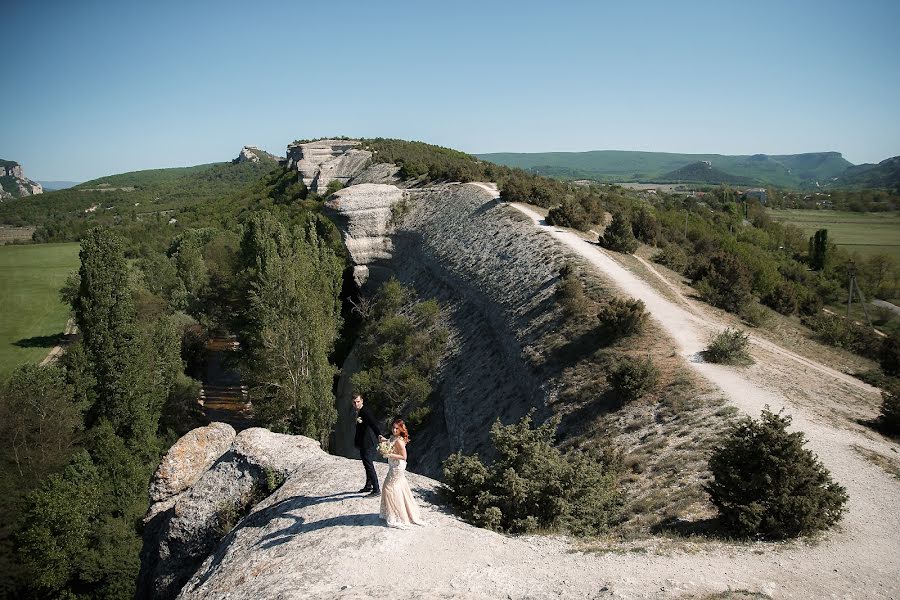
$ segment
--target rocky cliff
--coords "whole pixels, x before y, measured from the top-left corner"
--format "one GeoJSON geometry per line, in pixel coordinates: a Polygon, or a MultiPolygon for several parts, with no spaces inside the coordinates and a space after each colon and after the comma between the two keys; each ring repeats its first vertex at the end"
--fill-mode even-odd
{"type": "Polygon", "coordinates": [[[44,193],[41,184],[26,178],[21,166],[17,162],[5,160],[0,160],[0,200],[11,198],[17,198],[44,193]]]}
{"type": "MultiPolygon", "coordinates": [[[[392,276],[424,298],[436,298],[440,304],[452,337],[430,400],[433,413],[424,430],[417,432],[411,469],[438,477],[442,460],[453,451],[486,451],[490,425],[499,417],[504,423],[520,418],[533,406],[543,411],[554,390],[532,370],[533,344],[552,322],[553,292],[564,253],[512,209],[499,203],[490,192],[474,185],[446,184],[404,191],[392,185],[354,185],[335,194],[327,204],[341,229],[364,294],[371,295],[382,281],[392,276]]],[[[339,419],[334,450],[343,456],[354,457],[351,432],[353,415],[349,404],[350,378],[358,368],[353,355],[344,366],[338,392],[339,419]]]]}
{"type": "Polygon", "coordinates": [[[371,161],[373,153],[359,148],[361,142],[354,140],[321,140],[312,142],[292,144],[287,148],[287,163],[289,168],[297,168],[304,183],[312,191],[323,192],[332,181],[338,181],[342,184],[347,184],[354,176],[363,172],[371,161]]]}

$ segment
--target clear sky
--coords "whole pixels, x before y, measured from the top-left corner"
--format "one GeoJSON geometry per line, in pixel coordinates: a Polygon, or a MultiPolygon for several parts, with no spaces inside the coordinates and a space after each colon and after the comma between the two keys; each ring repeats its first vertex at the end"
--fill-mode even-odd
{"type": "Polygon", "coordinates": [[[19,161],[31,179],[80,181],[127,171],[220,162],[236,157],[241,146],[253,144],[281,156],[291,140],[332,135],[392,137],[424,141],[470,152],[621,150],[737,154],[839,151],[852,163],[877,162],[900,153],[900,4],[897,0],[815,1],[691,1],[573,2],[427,1],[181,1],[0,0],[4,64],[0,97],[0,158],[19,161]]]}

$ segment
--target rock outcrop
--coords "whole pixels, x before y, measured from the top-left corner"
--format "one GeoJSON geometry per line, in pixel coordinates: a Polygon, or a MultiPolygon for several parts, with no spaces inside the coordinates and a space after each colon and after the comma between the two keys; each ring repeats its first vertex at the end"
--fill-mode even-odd
{"type": "Polygon", "coordinates": [[[238,164],[246,162],[258,163],[263,162],[270,162],[274,163],[283,159],[281,159],[252,145],[243,146],[238,156],[232,160],[232,164],[238,164]]]}
{"type": "Polygon", "coordinates": [[[43,193],[43,188],[41,184],[26,178],[21,167],[17,162],[5,160],[0,160],[0,200],[10,198],[16,198],[29,196],[43,193]]]}
{"type": "Polygon", "coordinates": [[[230,528],[229,520],[237,518],[245,507],[267,491],[273,479],[283,479],[311,458],[323,455],[318,443],[308,438],[278,434],[259,428],[250,428],[235,436],[233,428],[224,424],[214,424],[188,433],[170,449],[150,485],[152,504],[144,521],[145,525],[137,597],[147,599],[173,598],[200,564],[218,545],[222,537],[230,528]]]}
{"type": "MultiPolygon", "coordinates": [[[[389,235],[393,216],[398,207],[404,200],[405,192],[394,185],[367,183],[349,187],[335,192],[325,204],[333,219],[338,223],[354,269],[353,274],[357,285],[361,287],[368,282],[372,269],[378,270],[378,264],[391,258],[393,246],[389,235]]],[[[377,283],[384,280],[384,276],[375,278],[377,283]]]]}
{"type": "MultiPolygon", "coordinates": [[[[553,295],[564,252],[511,209],[494,200],[494,194],[473,185],[448,184],[419,189],[400,190],[391,186],[355,185],[340,191],[329,205],[349,245],[357,276],[367,271],[369,278],[363,293],[371,295],[379,282],[393,275],[424,298],[438,299],[450,330],[450,344],[432,393],[432,415],[425,430],[416,432],[410,468],[421,473],[438,477],[442,460],[453,451],[488,451],[489,429],[495,418],[507,422],[520,418],[533,406],[544,412],[555,391],[546,386],[548,378],[534,372],[530,358],[531,346],[554,325],[547,317],[554,304],[553,295]],[[393,223],[389,214],[389,204],[394,207],[393,223]]],[[[349,378],[357,369],[348,363],[342,371],[337,398],[339,413],[337,432],[350,428],[353,415],[349,408],[349,378]]],[[[333,450],[344,456],[355,456],[350,435],[336,435],[333,450]]]]}
{"type": "Polygon", "coordinates": [[[357,148],[362,142],[355,140],[321,140],[317,141],[290,145],[287,150],[287,168],[297,168],[304,183],[311,191],[324,192],[331,181],[337,181],[345,185],[355,176],[363,172],[371,161],[373,154],[366,150],[357,148]]]}

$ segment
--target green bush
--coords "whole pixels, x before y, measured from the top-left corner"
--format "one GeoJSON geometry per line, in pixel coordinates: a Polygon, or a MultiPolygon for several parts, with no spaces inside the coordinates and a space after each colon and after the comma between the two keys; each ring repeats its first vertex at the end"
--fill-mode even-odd
{"type": "Polygon", "coordinates": [[[580,316],[586,313],[588,305],[588,299],[584,292],[583,287],[574,267],[570,264],[566,264],[560,269],[556,292],[556,299],[559,304],[565,311],[567,315],[575,317],[580,316]]]}
{"type": "Polygon", "coordinates": [[[613,369],[609,375],[608,380],[613,392],[623,404],[637,399],[655,389],[659,382],[660,375],[651,358],[642,359],[640,358],[624,357],[613,369]]]}
{"type": "Polygon", "coordinates": [[[884,339],[882,342],[878,357],[879,362],[885,374],[893,376],[900,375],[900,331],[895,330],[891,335],[884,339]]]}
{"type": "Polygon", "coordinates": [[[547,216],[546,222],[551,225],[573,228],[578,230],[585,231],[590,228],[590,221],[587,213],[579,202],[578,202],[571,196],[566,196],[560,205],[550,209],[547,216]]]}
{"type": "Polygon", "coordinates": [[[740,316],[749,324],[754,327],[761,327],[767,324],[771,317],[771,313],[764,307],[754,302],[749,302],[742,306],[739,312],[740,316]]]}
{"type": "Polygon", "coordinates": [[[880,418],[883,428],[887,431],[895,434],[900,433],[900,379],[894,377],[888,383],[882,393],[882,402],[880,418]]]}
{"type": "Polygon", "coordinates": [[[669,268],[678,273],[684,273],[688,264],[688,255],[680,246],[674,243],[670,243],[652,257],[653,261],[669,268]]]}
{"type": "Polygon", "coordinates": [[[762,299],[763,303],[784,315],[792,315],[797,312],[799,304],[799,293],[795,284],[789,281],[781,281],[775,285],[771,292],[765,295],[762,299]]]}
{"type": "Polygon", "coordinates": [[[637,299],[629,299],[625,300],[614,298],[606,305],[601,308],[597,315],[603,329],[616,337],[623,337],[640,331],[647,318],[644,302],[637,299]]]}
{"type": "Polygon", "coordinates": [[[622,502],[617,482],[621,459],[616,455],[603,456],[595,451],[571,450],[563,453],[554,446],[558,417],[532,428],[532,411],[517,423],[503,427],[498,420],[491,428],[491,438],[496,454],[494,462],[487,466],[476,456],[453,454],[444,461],[444,495],[465,520],[481,527],[509,533],[523,533],[556,530],[578,535],[594,535],[604,532],[616,519],[622,502]]]}
{"type": "Polygon", "coordinates": [[[662,230],[659,223],[648,208],[642,205],[639,210],[634,214],[631,225],[633,234],[635,238],[647,244],[654,245],[662,236],[662,230]]]}
{"type": "Polygon", "coordinates": [[[878,358],[881,347],[882,341],[872,330],[837,315],[823,314],[802,317],[803,324],[813,330],[821,341],[829,345],[845,349],[863,356],[874,359],[878,358]]]}
{"type": "Polygon", "coordinates": [[[745,364],[753,361],[748,353],[749,339],[749,334],[736,329],[727,328],[714,336],[703,353],[704,358],[710,362],[728,364],[745,364]]]}
{"type": "Polygon", "coordinates": [[[734,423],[708,462],[714,479],[706,488],[726,527],[737,536],[770,539],[784,539],[823,530],[840,520],[848,497],[843,487],[832,481],[829,473],[813,453],[803,447],[805,440],[802,432],[787,433],[790,417],[773,413],[765,408],[759,421],[747,417],[734,423]]]}
{"type": "Polygon", "coordinates": [[[697,290],[704,299],[714,306],[733,312],[737,312],[751,300],[751,278],[749,270],[735,255],[723,251],[715,254],[711,257],[705,267],[700,270],[699,276],[700,282],[697,286],[697,290]]]}
{"type": "Polygon", "coordinates": [[[605,230],[603,235],[599,239],[600,246],[617,252],[628,253],[634,252],[638,245],[627,217],[622,212],[617,212],[613,214],[612,220],[605,230]]]}

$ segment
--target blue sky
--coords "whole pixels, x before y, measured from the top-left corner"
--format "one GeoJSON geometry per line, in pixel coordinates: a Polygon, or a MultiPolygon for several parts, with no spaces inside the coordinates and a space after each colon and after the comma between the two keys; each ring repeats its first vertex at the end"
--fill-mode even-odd
{"type": "Polygon", "coordinates": [[[428,2],[354,1],[328,2],[82,1],[2,0],[4,74],[0,102],[0,158],[19,161],[31,179],[84,180],[126,171],[219,162],[235,157],[242,145],[253,144],[280,155],[292,139],[336,135],[414,139],[471,152],[621,150],[737,154],[839,151],[852,163],[877,162],[900,152],[900,1],[681,2],[428,2]]]}

